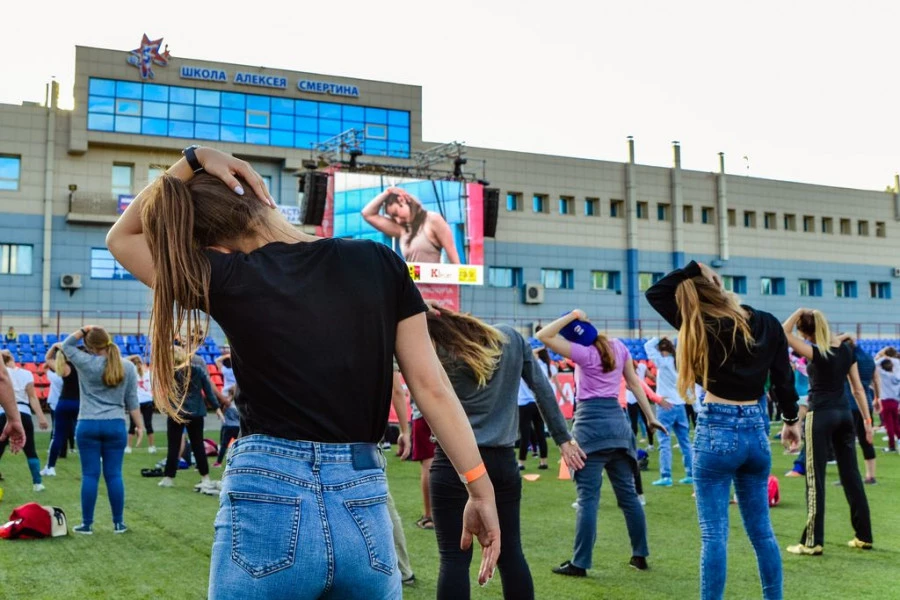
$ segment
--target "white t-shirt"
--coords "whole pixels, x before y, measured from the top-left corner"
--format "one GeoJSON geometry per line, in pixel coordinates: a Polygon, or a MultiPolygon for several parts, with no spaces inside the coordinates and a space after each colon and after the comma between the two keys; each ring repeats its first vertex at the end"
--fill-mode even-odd
{"type": "Polygon", "coordinates": [[[234,374],[233,369],[222,365],[221,371],[223,378],[223,392],[227,392],[230,388],[236,385],[236,380],[234,374]]]}
{"type": "MultiPolygon", "coordinates": [[[[644,380],[648,369],[645,363],[638,363],[635,370],[637,375],[640,380],[644,380]]],[[[630,389],[626,385],[626,398],[627,404],[637,404],[637,398],[630,389]]]]}
{"type": "Polygon", "coordinates": [[[900,400],[900,367],[897,366],[900,361],[892,360],[894,364],[894,370],[890,372],[886,371],[879,366],[877,368],[877,372],[879,376],[880,390],[882,399],[889,399],[900,400]]]}
{"type": "Polygon", "coordinates": [[[47,375],[50,382],[50,389],[49,389],[47,401],[50,408],[55,411],[59,400],[63,384],[63,378],[53,371],[48,370],[47,375]]]}
{"type": "Polygon", "coordinates": [[[137,396],[140,404],[144,404],[153,402],[150,371],[146,368],[143,375],[138,378],[137,396]]]}
{"type": "Polygon", "coordinates": [[[15,393],[15,397],[20,413],[24,415],[32,415],[29,401],[29,397],[26,391],[27,384],[34,384],[34,378],[31,372],[27,370],[19,368],[8,369],[15,393]]]}

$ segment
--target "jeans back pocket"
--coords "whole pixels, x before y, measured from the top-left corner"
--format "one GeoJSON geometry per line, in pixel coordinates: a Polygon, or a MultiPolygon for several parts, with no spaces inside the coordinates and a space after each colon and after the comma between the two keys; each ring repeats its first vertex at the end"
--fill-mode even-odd
{"type": "Polygon", "coordinates": [[[735,452],[738,447],[738,439],[739,435],[737,429],[731,426],[714,424],[698,424],[695,436],[694,449],[703,452],[710,452],[718,454],[727,454],[735,452]]]}
{"type": "Polygon", "coordinates": [[[227,497],[231,507],[232,529],[232,560],[255,578],[260,578],[289,567],[294,564],[300,524],[300,498],[254,493],[228,492],[227,497]]]}
{"type": "Polygon", "coordinates": [[[356,525],[369,554],[370,564],[372,568],[389,576],[393,574],[397,563],[393,541],[393,531],[392,524],[386,503],[387,495],[361,499],[345,500],[344,504],[356,525]]]}

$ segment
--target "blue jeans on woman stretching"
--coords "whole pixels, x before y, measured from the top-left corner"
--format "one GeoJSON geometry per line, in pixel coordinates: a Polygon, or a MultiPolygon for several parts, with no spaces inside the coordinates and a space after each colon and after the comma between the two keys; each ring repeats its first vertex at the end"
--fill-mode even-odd
{"type": "Polygon", "coordinates": [[[256,434],[237,439],[228,455],[215,528],[210,570],[209,599],[214,600],[244,599],[248,597],[272,599],[365,598],[396,600],[403,595],[393,537],[393,528],[387,505],[387,486],[384,457],[374,444],[332,444],[289,440],[256,434]]]}
{"type": "Polygon", "coordinates": [[[101,467],[108,494],[114,524],[123,523],[123,519],[125,492],[122,471],[124,456],[124,450],[127,444],[127,433],[126,420],[122,419],[90,420],[80,419],[75,430],[82,470],[81,502],[82,506],[82,524],[91,525],[94,520],[94,511],[97,498],[101,467]]]}
{"type": "Polygon", "coordinates": [[[780,552],[770,521],[768,502],[768,479],[771,468],[771,456],[764,408],[759,405],[733,405],[709,403],[699,415],[694,442],[694,482],[702,543],[700,573],[702,600],[718,600],[723,598],[726,583],[727,543],[729,528],[729,508],[732,480],[735,486],[744,527],[755,551],[765,600],[782,600],[782,566],[780,552]]]}
{"type": "Polygon", "coordinates": [[[79,400],[60,399],[54,412],[54,425],[53,436],[48,458],[47,467],[54,468],[61,452],[66,446],[76,424],[78,417],[80,405],[79,400]]]}

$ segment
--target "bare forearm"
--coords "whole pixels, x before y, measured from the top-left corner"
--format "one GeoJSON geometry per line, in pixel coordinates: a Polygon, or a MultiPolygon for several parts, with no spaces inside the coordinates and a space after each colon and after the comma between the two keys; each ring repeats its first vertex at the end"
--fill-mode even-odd
{"type": "Polygon", "coordinates": [[[576,319],[576,315],[573,311],[555,320],[536,333],[536,337],[541,341],[545,342],[549,339],[559,334],[564,327],[576,319]]]}
{"type": "Polygon", "coordinates": [[[861,415],[867,422],[871,422],[871,415],[869,412],[867,397],[864,391],[861,387],[857,387],[853,386],[853,395],[861,415]]]}
{"type": "Polygon", "coordinates": [[[405,396],[402,392],[397,394],[396,390],[392,395],[392,405],[397,416],[399,429],[401,434],[404,435],[409,433],[409,423],[407,417],[407,413],[405,396]]]}
{"type": "Polygon", "coordinates": [[[381,207],[388,194],[387,190],[375,196],[362,210],[363,217],[373,216],[378,215],[381,207]]]}

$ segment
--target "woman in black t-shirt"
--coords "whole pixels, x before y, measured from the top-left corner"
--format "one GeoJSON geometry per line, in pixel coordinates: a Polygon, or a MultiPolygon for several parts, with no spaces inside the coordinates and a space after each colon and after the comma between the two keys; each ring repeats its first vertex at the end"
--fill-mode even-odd
{"type": "Polygon", "coordinates": [[[841,483],[851,510],[851,523],[857,535],[847,544],[852,548],[871,549],[873,540],[868,503],[856,459],[853,417],[844,397],[844,383],[849,379],[851,389],[865,423],[866,439],[871,443],[873,434],[871,417],[852,348],[849,343],[832,334],[824,314],[817,310],[799,309],[782,324],[789,342],[795,352],[808,360],[809,392],[809,411],[805,417],[806,451],[806,471],[808,519],[799,544],[789,546],[787,550],[793,554],[806,555],[822,555],[824,540],[825,476],[829,443],[833,446],[841,483]],[[794,334],[795,326],[800,335],[794,334]]]}
{"type": "Polygon", "coordinates": [[[237,400],[243,436],[232,445],[224,476],[211,563],[209,597],[213,599],[290,597],[295,598],[341,597],[400,598],[401,588],[388,511],[384,458],[376,446],[386,425],[392,388],[392,357],[395,353],[410,390],[459,474],[469,485],[461,545],[468,547],[474,534],[484,548],[478,582],[485,583],[493,573],[501,545],[494,495],[470,427],[430,342],[424,314],[426,307],[409,276],[405,263],[386,246],[368,241],[314,238],[290,225],[275,208],[260,175],[244,161],[211,149],[191,146],[184,151],[185,157],[137,196],[106,237],[109,249],[127,270],[154,290],[152,357],[154,397],[160,411],[175,417],[183,400],[176,391],[171,340],[184,325],[188,331],[209,315],[217,321],[230,341],[235,378],[242,391],[237,400]]]}

